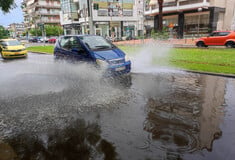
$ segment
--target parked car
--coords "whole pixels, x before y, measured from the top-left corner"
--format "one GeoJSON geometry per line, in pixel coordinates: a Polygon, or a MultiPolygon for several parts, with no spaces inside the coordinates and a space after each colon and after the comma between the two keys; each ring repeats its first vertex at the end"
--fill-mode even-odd
{"type": "Polygon", "coordinates": [[[122,75],[130,72],[131,68],[131,62],[127,57],[123,51],[122,51],[110,42],[104,38],[100,36],[90,35],[74,35],[69,36],[64,36],[60,37],[57,41],[54,49],[54,53],[55,59],[68,59],[73,61],[75,60],[79,62],[84,61],[93,63],[97,66],[103,68],[106,70],[105,75],[122,75]]]}
{"type": "Polygon", "coordinates": [[[48,43],[48,38],[46,37],[38,37],[38,42],[42,42],[41,43],[43,42],[48,43]]]}
{"type": "Polygon", "coordinates": [[[206,37],[202,37],[197,40],[196,41],[196,46],[200,47],[217,46],[225,46],[229,48],[235,48],[235,31],[215,31],[213,32],[206,37]]]}
{"type": "Polygon", "coordinates": [[[0,39],[0,53],[3,59],[11,58],[22,57],[27,57],[27,51],[24,45],[21,44],[18,40],[14,39],[0,39]]]}
{"type": "Polygon", "coordinates": [[[30,39],[29,37],[29,42],[34,42],[35,43],[39,42],[39,37],[31,37],[30,39]]]}
{"type": "Polygon", "coordinates": [[[48,43],[56,43],[57,37],[51,37],[50,39],[49,37],[48,43]]]}

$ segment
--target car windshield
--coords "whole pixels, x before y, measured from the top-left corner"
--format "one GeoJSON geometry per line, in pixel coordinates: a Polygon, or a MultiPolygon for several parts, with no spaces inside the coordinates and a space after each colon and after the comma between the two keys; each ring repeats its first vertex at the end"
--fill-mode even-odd
{"type": "Polygon", "coordinates": [[[114,48],[114,45],[107,41],[107,40],[100,36],[81,36],[80,38],[87,47],[92,50],[98,50],[109,49],[114,48]]]}
{"type": "Polygon", "coordinates": [[[17,40],[11,40],[3,42],[4,45],[7,46],[14,46],[21,45],[21,43],[17,40]]]}

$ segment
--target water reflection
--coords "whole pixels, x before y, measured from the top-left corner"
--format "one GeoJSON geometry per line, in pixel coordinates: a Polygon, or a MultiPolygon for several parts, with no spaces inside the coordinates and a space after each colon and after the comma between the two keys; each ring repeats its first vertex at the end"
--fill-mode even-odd
{"type": "Polygon", "coordinates": [[[69,159],[105,159],[110,160],[114,159],[133,160],[151,159],[172,160],[190,159],[191,160],[214,159],[220,159],[225,155],[229,155],[233,158],[234,153],[232,148],[234,143],[234,112],[224,113],[227,108],[234,110],[234,101],[233,97],[234,93],[234,80],[228,84],[226,79],[217,77],[194,74],[173,74],[159,73],[158,75],[140,74],[133,74],[130,85],[126,86],[121,84],[119,81],[115,82],[100,83],[97,88],[97,83],[84,81],[74,82],[76,85],[61,92],[42,95],[34,95],[26,98],[22,97],[9,99],[2,99],[0,107],[1,110],[0,119],[0,160],[26,159],[52,160],[69,159]],[[79,118],[83,117],[85,120],[73,120],[79,118]],[[223,120],[227,121],[225,125],[221,124],[223,120]],[[98,122],[99,123],[88,123],[87,121],[98,122]],[[221,151],[224,147],[227,151],[221,151]],[[220,152],[220,158],[216,158],[220,152]],[[226,118],[230,113],[230,118],[226,118]]]}
{"type": "Polygon", "coordinates": [[[87,123],[83,120],[77,120],[64,129],[58,129],[49,131],[46,133],[37,134],[35,133],[24,133],[15,137],[6,140],[5,143],[0,142],[0,160],[16,160],[20,159],[27,160],[33,159],[48,160],[66,160],[64,159],[73,160],[85,160],[96,159],[113,160],[117,159],[117,154],[114,147],[111,143],[106,140],[101,138],[101,131],[100,126],[96,123],[87,123]]]}
{"type": "Polygon", "coordinates": [[[225,87],[226,83],[225,79],[216,77],[208,76],[181,77],[177,76],[169,80],[172,84],[167,96],[158,95],[157,97],[149,97],[146,106],[147,116],[144,125],[144,130],[150,133],[149,136],[150,147],[156,148],[165,151],[166,155],[166,159],[180,159],[184,153],[191,153],[197,150],[207,149],[208,151],[212,151],[213,145],[213,141],[221,137],[222,133],[220,129],[221,118],[224,116],[224,103],[225,87]]]}

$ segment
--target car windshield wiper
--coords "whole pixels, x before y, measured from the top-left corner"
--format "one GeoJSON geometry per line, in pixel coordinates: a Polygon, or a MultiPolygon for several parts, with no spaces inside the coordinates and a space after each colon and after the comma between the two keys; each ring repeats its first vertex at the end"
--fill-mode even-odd
{"type": "Polygon", "coordinates": [[[95,46],[95,48],[102,49],[111,48],[111,46],[103,45],[98,45],[100,46],[95,46]]]}

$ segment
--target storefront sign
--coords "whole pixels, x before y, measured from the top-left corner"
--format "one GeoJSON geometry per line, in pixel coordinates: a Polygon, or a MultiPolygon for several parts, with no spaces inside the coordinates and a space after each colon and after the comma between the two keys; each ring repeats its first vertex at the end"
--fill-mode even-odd
{"type": "Polygon", "coordinates": [[[106,10],[98,10],[98,16],[107,16],[108,15],[108,11],[106,10]]]}
{"type": "Polygon", "coordinates": [[[110,16],[133,16],[133,12],[134,0],[102,0],[93,0],[93,3],[95,3],[99,5],[98,16],[106,16],[106,12],[105,14],[104,10],[107,10],[107,15],[110,16]],[[100,11],[101,10],[103,11],[100,11]]]}

